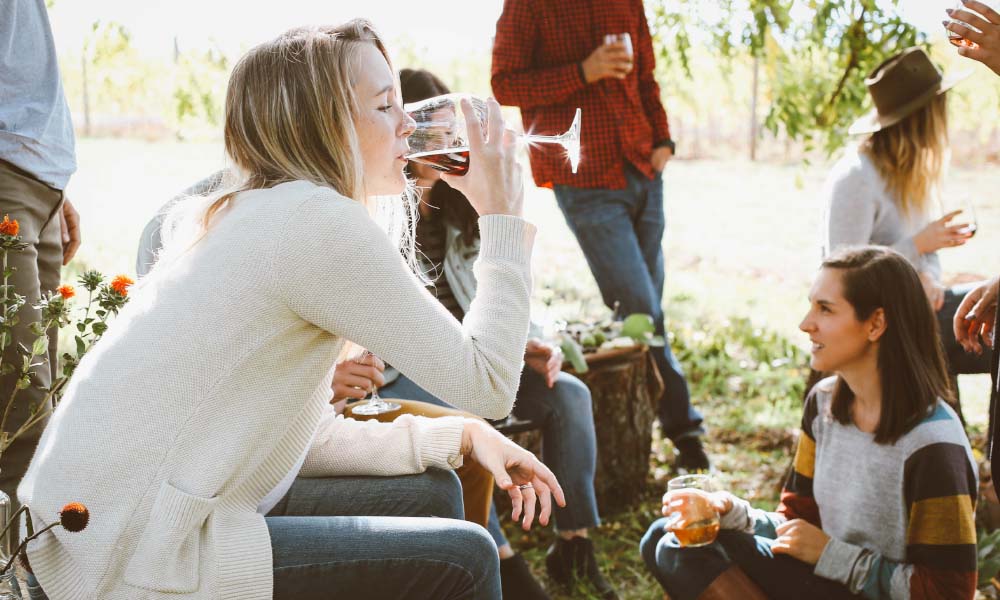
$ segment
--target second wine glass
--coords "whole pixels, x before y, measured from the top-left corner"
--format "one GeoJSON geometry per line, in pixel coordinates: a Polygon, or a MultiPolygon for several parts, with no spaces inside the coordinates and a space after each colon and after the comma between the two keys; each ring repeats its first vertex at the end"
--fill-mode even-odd
{"type": "MultiPolygon", "coordinates": [[[[352,414],[367,416],[373,416],[396,411],[400,409],[401,405],[397,403],[384,400],[378,394],[377,387],[373,384],[371,390],[371,396],[369,400],[355,406],[351,410],[352,414]]],[[[366,350],[361,357],[362,362],[367,358],[375,356],[370,352],[366,350]]]]}
{"type": "MultiPolygon", "coordinates": [[[[469,156],[468,133],[465,117],[460,105],[462,98],[469,100],[481,123],[485,127],[487,118],[486,102],[480,98],[465,94],[454,93],[434,97],[418,102],[406,104],[403,109],[414,119],[416,126],[408,141],[410,149],[407,159],[456,175],[464,175],[469,167],[469,156]]],[[[529,144],[548,143],[561,145],[566,152],[572,172],[576,173],[580,159],[580,135],[581,111],[578,107],[568,130],[560,135],[543,135],[523,133],[517,135],[529,144]]]]}

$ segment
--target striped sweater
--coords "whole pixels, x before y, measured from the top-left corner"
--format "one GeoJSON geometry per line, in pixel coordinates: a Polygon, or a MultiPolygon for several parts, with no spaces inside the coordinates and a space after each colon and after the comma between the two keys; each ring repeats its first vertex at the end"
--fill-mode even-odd
{"type": "Polygon", "coordinates": [[[723,520],[724,527],[744,515],[747,530],[765,537],[776,538],[775,525],[798,517],[822,528],[831,539],[815,567],[815,574],[845,584],[851,591],[871,600],[928,600],[971,599],[975,595],[977,568],[974,510],[977,479],[972,453],[958,416],[940,399],[932,413],[894,444],[875,444],[873,435],[835,421],[830,411],[835,377],[818,383],[806,403],[793,471],[785,485],[777,512],[769,513],[742,504],[723,520]]]}

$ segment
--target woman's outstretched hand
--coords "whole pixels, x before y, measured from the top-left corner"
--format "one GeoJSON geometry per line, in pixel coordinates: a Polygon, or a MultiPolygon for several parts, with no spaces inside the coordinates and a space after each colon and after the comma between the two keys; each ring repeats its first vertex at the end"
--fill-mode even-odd
{"type": "Polygon", "coordinates": [[[551,514],[553,496],[560,507],[566,506],[563,490],[550,470],[531,453],[518,446],[485,422],[475,419],[466,419],[462,440],[462,452],[490,471],[499,487],[507,492],[512,502],[512,521],[520,521],[524,530],[529,530],[536,515],[536,500],[539,508],[538,521],[543,526],[548,524],[551,514]]]}
{"type": "Polygon", "coordinates": [[[486,101],[487,119],[485,130],[468,99],[461,100],[461,107],[465,115],[470,152],[469,169],[464,176],[445,174],[441,178],[452,187],[464,194],[480,216],[493,214],[521,216],[523,211],[523,179],[521,167],[516,160],[517,149],[516,135],[506,129],[496,99],[490,98],[486,101]]]}

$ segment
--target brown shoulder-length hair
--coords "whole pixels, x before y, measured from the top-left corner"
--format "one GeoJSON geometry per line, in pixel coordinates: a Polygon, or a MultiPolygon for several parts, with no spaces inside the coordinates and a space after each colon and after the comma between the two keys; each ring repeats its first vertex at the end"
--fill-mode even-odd
{"type": "MultiPolygon", "coordinates": [[[[433,188],[433,202],[438,207],[445,222],[460,230],[464,246],[471,246],[479,236],[478,214],[464,195],[442,181],[438,181],[433,188]]],[[[412,103],[452,92],[435,74],[423,69],[402,69],[399,74],[402,99],[404,103],[412,103]]]]}
{"type": "Polygon", "coordinates": [[[885,184],[886,190],[905,215],[927,213],[933,198],[940,193],[939,187],[944,174],[948,144],[947,119],[947,92],[936,96],[928,103],[896,124],[872,134],[862,145],[862,149],[870,158],[885,184]]]}
{"type": "MultiPolygon", "coordinates": [[[[877,368],[881,382],[882,396],[881,414],[874,438],[876,443],[891,444],[919,423],[933,410],[938,398],[950,399],[951,393],[936,318],[928,302],[917,272],[903,256],[888,248],[870,246],[858,248],[849,248],[836,252],[823,261],[822,268],[840,271],[844,296],[853,308],[857,320],[866,320],[879,308],[884,309],[886,329],[879,341],[877,368]]],[[[850,424],[854,393],[842,378],[838,377],[833,391],[832,414],[841,424],[850,424]]]]}

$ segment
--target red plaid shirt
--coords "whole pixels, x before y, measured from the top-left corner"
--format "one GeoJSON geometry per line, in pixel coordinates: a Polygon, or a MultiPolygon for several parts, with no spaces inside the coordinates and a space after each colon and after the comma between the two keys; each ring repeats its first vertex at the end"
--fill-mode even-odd
{"type": "Polygon", "coordinates": [[[642,0],[505,0],[503,11],[498,21],[493,51],[492,88],[499,103],[521,107],[524,130],[544,134],[560,134],[569,127],[577,106],[582,109],[581,161],[576,175],[572,174],[564,150],[555,144],[538,145],[530,149],[530,163],[537,186],[550,187],[556,184],[585,188],[623,189],[626,185],[624,165],[629,162],[650,179],[655,175],[650,160],[654,147],[670,139],[667,117],[661,102],[659,87],[654,78],[654,54],[642,0]],[[580,63],[602,44],[606,34],[630,32],[634,50],[634,68],[624,80],[606,78],[587,85],[582,78],[580,63]]]}

